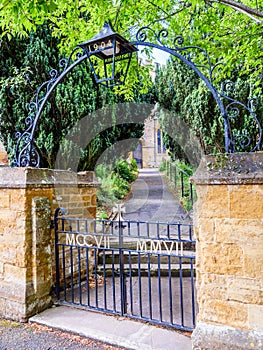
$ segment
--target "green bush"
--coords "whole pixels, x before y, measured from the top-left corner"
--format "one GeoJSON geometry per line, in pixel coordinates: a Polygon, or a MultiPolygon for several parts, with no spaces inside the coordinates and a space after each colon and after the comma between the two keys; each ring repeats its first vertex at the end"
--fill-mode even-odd
{"type": "Polygon", "coordinates": [[[105,219],[109,215],[112,207],[118,202],[122,200],[127,196],[129,192],[131,187],[131,183],[136,179],[138,173],[138,169],[136,161],[133,158],[130,163],[125,160],[119,160],[113,170],[111,166],[104,164],[100,164],[96,169],[96,177],[100,180],[101,184],[98,190],[97,195],[97,199],[98,215],[100,218],[102,214],[105,219]]]}
{"type": "Polygon", "coordinates": [[[112,191],[114,195],[117,199],[123,199],[128,193],[130,189],[130,185],[129,182],[119,176],[115,174],[112,179],[112,191]]]}
{"type": "Polygon", "coordinates": [[[162,162],[159,167],[159,171],[162,172],[166,170],[166,161],[162,161],[162,162]]]}
{"type": "Polygon", "coordinates": [[[176,166],[185,172],[188,176],[192,176],[194,171],[193,167],[188,164],[186,164],[183,162],[179,161],[175,161],[176,166]]]}
{"type": "Polygon", "coordinates": [[[131,159],[130,165],[130,169],[131,171],[136,173],[137,175],[138,173],[138,167],[137,163],[135,159],[131,159]]]}
{"type": "Polygon", "coordinates": [[[133,165],[129,164],[126,160],[122,160],[118,162],[113,171],[113,173],[117,175],[123,179],[129,182],[131,182],[135,181],[136,177],[136,176],[133,169],[134,167],[134,162],[133,165]]]}

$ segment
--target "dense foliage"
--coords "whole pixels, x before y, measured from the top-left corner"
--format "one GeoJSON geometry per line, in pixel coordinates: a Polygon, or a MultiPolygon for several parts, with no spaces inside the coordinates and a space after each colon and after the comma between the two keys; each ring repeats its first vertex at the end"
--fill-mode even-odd
{"type": "MultiPolygon", "coordinates": [[[[130,124],[131,119],[129,113],[123,113],[122,124],[115,125],[114,113],[99,119],[93,111],[103,109],[105,106],[123,102],[121,98],[116,97],[113,91],[99,86],[94,83],[91,76],[89,65],[84,62],[73,70],[57,87],[41,117],[36,134],[37,144],[41,154],[41,167],[54,167],[58,150],[61,146],[62,141],[72,129],[85,115],[89,114],[89,131],[92,136],[88,144],[82,145],[82,149],[78,156],[80,160],[78,170],[93,169],[100,155],[111,145],[123,139],[140,137],[143,131],[143,125],[139,123],[130,124]],[[111,127],[102,127],[104,122],[111,127]]],[[[59,41],[52,36],[52,31],[47,23],[40,26],[25,39],[14,38],[9,41],[5,36],[2,40],[2,49],[0,53],[0,137],[7,150],[12,161],[16,141],[15,136],[16,131],[25,130],[25,118],[28,114],[28,105],[35,93],[37,88],[45,81],[51,78],[49,74],[51,68],[59,68],[59,61],[62,57],[58,49],[59,41]]],[[[72,151],[72,144],[67,143],[64,152],[69,156],[72,151]]]]}
{"type": "MultiPolygon", "coordinates": [[[[214,63],[223,59],[225,64],[222,68],[220,75],[225,77],[226,75],[231,76],[232,66],[240,67],[241,74],[248,74],[253,82],[260,85],[262,70],[262,36],[263,4],[262,0],[245,0],[241,1],[229,0],[194,0],[190,1],[166,0],[142,0],[138,1],[130,0],[108,0],[74,1],[54,0],[45,1],[41,0],[15,0],[0,3],[0,26],[5,37],[22,37],[26,35],[38,25],[48,20],[53,29],[53,36],[59,39],[59,45],[63,51],[69,52],[75,47],[77,43],[85,41],[98,33],[106,20],[110,20],[116,31],[127,38],[142,26],[149,26],[158,31],[163,25],[170,30],[170,45],[174,44],[173,39],[178,35],[183,35],[186,45],[190,44],[200,46],[207,50],[213,59],[214,63]]],[[[128,78],[128,85],[119,89],[130,98],[138,79],[136,69],[132,69],[128,78]]]]}
{"type": "MultiPolygon", "coordinates": [[[[160,114],[160,122],[163,128],[166,132],[165,139],[166,147],[169,148],[172,157],[182,159],[189,161],[185,153],[186,149],[192,147],[193,151],[195,146],[190,136],[192,134],[196,136],[199,146],[203,153],[216,153],[224,150],[224,128],[222,116],[214,98],[205,85],[195,72],[180,61],[173,59],[159,73],[155,87],[158,101],[160,106],[166,110],[160,114]],[[186,130],[181,130],[183,125],[186,130]],[[178,123],[181,119],[183,124],[178,123]]],[[[250,84],[248,76],[238,77],[237,73],[233,70],[231,79],[235,82],[235,89],[231,92],[230,96],[246,105],[248,101],[253,95],[255,91],[255,87],[250,84]]],[[[234,136],[239,133],[246,132],[251,136],[251,143],[256,142],[257,134],[257,128],[251,117],[241,109],[240,113],[237,117],[230,120],[231,125],[234,136]]],[[[263,123],[262,112],[262,108],[263,96],[262,91],[257,94],[259,100],[256,110],[257,114],[263,123]]],[[[220,92],[220,86],[218,88],[220,92]]]]}

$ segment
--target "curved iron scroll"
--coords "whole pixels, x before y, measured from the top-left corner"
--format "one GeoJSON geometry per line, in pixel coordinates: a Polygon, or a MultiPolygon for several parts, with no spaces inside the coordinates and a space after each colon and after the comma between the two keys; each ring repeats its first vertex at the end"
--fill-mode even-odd
{"type": "MultiPolygon", "coordinates": [[[[222,90],[218,91],[213,83],[214,72],[221,63],[213,65],[207,52],[203,49],[197,46],[183,46],[184,42],[184,38],[180,35],[176,36],[173,41],[173,48],[167,45],[168,34],[168,29],[162,29],[157,33],[149,27],[143,27],[136,33],[136,41],[128,43],[135,46],[141,46],[155,48],[165,52],[179,59],[198,74],[212,94],[220,110],[224,123],[224,131],[225,151],[229,153],[246,150],[252,152],[262,149],[262,127],[254,111],[256,100],[251,98],[246,105],[230,97],[227,93],[232,90],[234,83],[227,81],[222,84],[222,90]],[[240,115],[242,108],[249,117],[255,127],[254,144],[251,144],[251,137],[246,129],[239,132],[231,127],[231,123],[240,115]],[[150,40],[154,40],[158,43],[147,41],[150,35],[150,40]]],[[[77,47],[73,51],[68,59],[63,59],[59,62],[62,69],[61,73],[54,69],[50,71],[51,78],[40,86],[36,93],[34,101],[29,104],[29,115],[25,118],[26,130],[22,133],[17,133],[16,159],[15,166],[24,167],[28,166],[39,167],[40,163],[40,153],[37,147],[34,136],[39,118],[52,92],[67,74],[76,66],[89,57],[86,52],[82,51],[77,53],[75,60],[72,60],[73,55],[81,48],[77,47]]]]}
{"type": "Polygon", "coordinates": [[[73,68],[89,57],[86,53],[78,51],[81,48],[77,47],[72,52],[68,59],[61,59],[59,64],[62,69],[60,73],[55,69],[50,70],[50,79],[45,82],[39,87],[33,101],[28,105],[29,113],[25,120],[26,129],[23,133],[17,132],[16,136],[18,140],[16,147],[16,155],[15,166],[22,167],[39,167],[40,163],[40,154],[34,136],[39,118],[51,94],[56,87],[73,68]],[[71,58],[76,54],[75,61],[71,58]]]}

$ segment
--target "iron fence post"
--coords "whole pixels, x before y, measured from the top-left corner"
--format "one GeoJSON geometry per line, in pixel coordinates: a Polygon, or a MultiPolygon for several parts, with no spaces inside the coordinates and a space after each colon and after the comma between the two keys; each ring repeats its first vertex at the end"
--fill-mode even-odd
{"type": "Polygon", "coordinates": [[[184,196],[184,180],[183,176],[184,176],[183,172],[180,172],[181,176],[181,192],[183,198],[184,196]]]}

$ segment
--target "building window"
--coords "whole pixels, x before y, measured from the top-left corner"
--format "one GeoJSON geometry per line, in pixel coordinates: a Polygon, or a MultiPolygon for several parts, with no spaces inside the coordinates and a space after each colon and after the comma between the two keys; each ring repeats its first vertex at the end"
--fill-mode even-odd
{"type": "Polygon", "coordinates": [[[157,131],[157,144],[158,148],[156,149],[158,149],[158,153],[161,153],[162,145],[161,131],[159,128],[157,131]]]}
{"type": "Polygon", "coordinates": [[[166,148],[163,143],[163,136],[162,131],[163,130],[159,129],[157,131],[157,151],[159,154],[164,153],[166,153],[166,148]]]}

